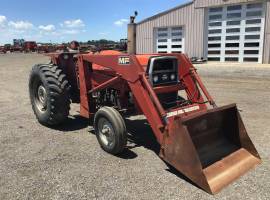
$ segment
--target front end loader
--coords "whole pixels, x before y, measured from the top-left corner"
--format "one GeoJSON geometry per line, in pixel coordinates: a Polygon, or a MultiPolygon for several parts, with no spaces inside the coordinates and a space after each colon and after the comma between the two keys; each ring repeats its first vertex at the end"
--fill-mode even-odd
{"type": "Polygon", "coordinates": [[[191,62],[184,54],[147,54],[143,55],[125,54],[115,51],[104,51],[97,53],[67,53],[49,54],[52,63],[34,66],[30,78],[29,85],[30,97],[35,115],[41,124],[52,127],[64,122],[68,116],[71,103],[80,103],[80,115],[93,120],[94,127],[97,139],[103,150],[114,155],[120,154],[126,147],[127,139],[126,126],[124,120],[125,113],[145,115],[160,146],[160,157],[165,161],[187,177],[202,189],[213,195],[261,162],[260,157],[248,135],[238,110],[235,104],[218,107],[208,92],[191,62]]]}

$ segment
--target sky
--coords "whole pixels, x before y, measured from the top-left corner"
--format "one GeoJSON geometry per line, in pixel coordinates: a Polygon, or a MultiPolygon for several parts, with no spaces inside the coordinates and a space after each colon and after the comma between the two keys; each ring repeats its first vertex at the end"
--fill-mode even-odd
{"type": "Polygon", "coordinates": [[[137,10],[139,14],[136,21],[138,22],[144,19],[189,1],[191,0],[47,0],[43,1],[39,0],[1,0],[0,11],[0,44],[12,43],[12,39],[18,39],[33,40],[39,42],[51,42],[56,43],[67,42],[73,40],[84,41],[100,39],[108,39],[117,41],[122,38],[126,38],[127,25],[130,16],[137,10]]]}

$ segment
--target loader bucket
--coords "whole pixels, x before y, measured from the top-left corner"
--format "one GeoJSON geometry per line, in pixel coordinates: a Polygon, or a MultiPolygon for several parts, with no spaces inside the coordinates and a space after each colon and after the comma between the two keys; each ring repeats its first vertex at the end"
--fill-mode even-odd
{"type": "Polygon", "coordinates": [[[206,113],[194,115],[187,118],[179,118],[174,120],[169,126],[168,133],[164,135],[164,143],[161,148],[160,155],[163,159],[188,178],[200,187],[209,193],[214,194],[218,192],[236,179],[261,162],[260,158],[246,131],[239,113],[235,104],[227,106],[213,109],[206,112],[206,113]]]}

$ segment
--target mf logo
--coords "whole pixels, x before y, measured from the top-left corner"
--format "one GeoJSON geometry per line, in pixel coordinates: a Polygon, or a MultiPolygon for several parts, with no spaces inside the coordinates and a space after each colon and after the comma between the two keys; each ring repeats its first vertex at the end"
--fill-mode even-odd
{"type": "Polygon", "coordinates": [[[118,64],[121,65],[129,65],[130,63],[130,57],[125,56],[123,57],[119,57],[118,60],[118,64]]]}

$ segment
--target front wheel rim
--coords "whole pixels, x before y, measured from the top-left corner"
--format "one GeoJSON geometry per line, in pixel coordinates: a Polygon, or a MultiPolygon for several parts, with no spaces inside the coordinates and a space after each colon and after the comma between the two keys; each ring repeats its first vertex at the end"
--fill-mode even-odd
{"type": "Polygon", "coordinates": [[[115,133],[112,125],[108,120],[104,118],[100,118],[98,121],[98,134],[101,141],[104,145],[110,148],[114,146],[115,142],[115,133]]]}

